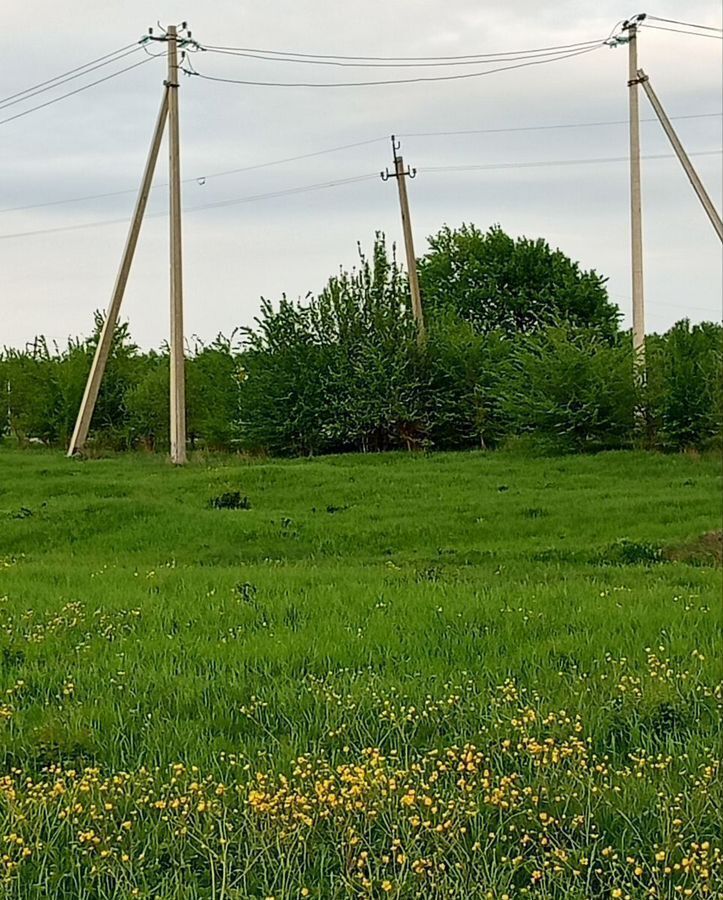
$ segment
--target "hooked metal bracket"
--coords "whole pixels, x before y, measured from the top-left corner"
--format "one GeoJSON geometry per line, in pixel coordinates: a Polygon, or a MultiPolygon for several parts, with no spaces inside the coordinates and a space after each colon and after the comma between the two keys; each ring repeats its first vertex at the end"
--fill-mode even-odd
{"type": "Polygon", "coordinates": [[[629,87],[649,81],[649,76],[640,70],[639,69],[637,78],[628,80],[627,85],[629,87]]]}

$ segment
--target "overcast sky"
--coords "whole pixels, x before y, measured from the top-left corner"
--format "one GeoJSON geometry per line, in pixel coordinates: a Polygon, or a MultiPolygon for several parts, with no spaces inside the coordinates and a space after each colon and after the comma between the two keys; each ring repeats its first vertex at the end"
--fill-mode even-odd
{"type": "MultiPolygon", "coordinates": [[[[419,132],[458,131],[621,121],[627,117],[627,48],[601,49],[574,59],[446,83],[321,90],[230,85],[184,77],[181,91],[183,203],[191,207],[377,172],[390,163],[389,133],[402,134],[404,159],[421,170],[409,187],[418,256],[425,252],[427,237],[446,223],[499,224],[512,235],[542,236],[582,264],[609,277],[609,293],[630,321],[628,171],[626,162],[439,173],[426,168],[626,157],[628,134],[625,124],[465,135],[413,136],[419,132]],[[364,146],[212,179],[210,174],[362,141],[364,146]]],[[[93,311],[107,306],[160,99],[166,63],[160,59],[0,127],[0,208],[43,206],[0,213],[0,345],[22,346],[38,333],[55,340],[90,332],[93,311]],[[3,236],[119,219],[119,223],[43,234],[3,236]],[[54,201],[127,190],[118,196],[69,203],[54,201]]],[[[5,97],[138,39],[150,25],[187,20],[200,43],[347,55],[445,56],[544,47],[607,37],[617,21],[642,10],[618,2],[578,0],[545,5],[530,1],[482,3],[477,0],[368,0],[364,3],[214,0],[97,2],[30,0],[4,4],[0,41],[3,63],[0,96],[5,97]]],[[[261,298],[298,297],[319,290],[339,265],[354,265],[357,240],[369,248],[376,229],[402,240],[395,185],[372,179],[322,190],[189,212],[183,222],[186,333],[208,339],[252,322],[261,298]]],[[[663,330],[685,315],[694,321],[721,317],[721,246],[676,159],[647,159],[643,164],[646,313],[648,331],[663,330]]],[[[640,60],[670,116],[702,116],[675,120],[679,135],[692,157],[719,210],[722,200],[720,144],[721,112],[721,41],[646,28],[639,38],[640,60]]],[[[155,347],[168,335],[167,188],[153,191],[122,311],[138,343],[155,347]]],[[[329,81],[384,77],[388,71],[308,66],[199,53],[192,58],[198,72],[239,79],[329,81]]],[[[721,26],[718,0],[659,1],[644,10],[661,17],[721,26]]],[[[656,121],[642,123],[643,154],[671,153],[656,121]]],[[[0,111],[0,120],[56,95],[49,92],[0,111]]],[[[61,92],[137,60],[135,56],[63,87],[61,92]]],[[[168,179],[165,148],[155,177],[158,183],[168,179]]],[[[393,69],[389,77],[445,71],[393,69]]],[[[642,117],[653,113],[641,95],[642,117]]]]}

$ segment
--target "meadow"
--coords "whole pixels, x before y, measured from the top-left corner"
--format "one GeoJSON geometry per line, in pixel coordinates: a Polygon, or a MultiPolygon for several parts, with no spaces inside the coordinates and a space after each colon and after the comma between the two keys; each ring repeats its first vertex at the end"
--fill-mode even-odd
{"type": "Polygon", "coordinates": [[[718,543],[710,533],[721,529],[720,460],[709,456],[624,452],[532,459],[510,453],[388,454],[267,461],[199,455],[183,470],[152,454],[69,461],[57,452],[0,450],[0,891],[5,898],[240,900],[244,898],[658,898],[723,896],[720,830],[721,574],[718,543]]]}

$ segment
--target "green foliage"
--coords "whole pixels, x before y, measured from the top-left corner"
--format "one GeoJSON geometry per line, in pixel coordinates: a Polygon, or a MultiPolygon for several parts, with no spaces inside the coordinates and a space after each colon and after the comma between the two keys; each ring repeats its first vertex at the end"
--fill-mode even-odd
{"type": "MultiPolygon", "coordinates": [[[[723,326],[680,322],[664,335],[648,335],[646,379],[634,379],[630,335],[617,332],[617,312],[607,299],[604,282],[540,240],[512,239],[496,227],[484,234],[472,225],[446,229],[431,239],[431,250],[421,261],[427,338],[420,342],[411,311],[407,279],[379,233],[370,258],[361,253],[357,268],[334,275],[320,293],[299,303],[263,301],[255,327],[205,344],[196,339],[186,357],[188,437],[191,448],[236,449],[282,455],[306,455],[357,450],[491,448],[506,444],[536,451],[573,452],[641,446],[672,451],[719,445],[723,423],[723,326]]],[[[7,424],[3,430],[20,443],[68,444],[103,321],[97,313],[93,337],[50,349],[42,338],[25,351],[0,352],[0,383],[7,391],[7,424]]],[[[143,352],[132,342],[127,324],[118,324],[92,423],[91,441],[96,447],[162,449],[168,447],[169,369],[168,350],[143,352]]]]}
{"type": "Polygon", "coordinates": [[[502,331],[479,334],[470,323],[460,319],[452,311],[440,311],[433,315],[428,322],[428,338],[425,349],[428,378],[426,386],[426,401],[429,408],[430,438],[434,446],[444,448],[456,448],[474,446],[483,448],[494,447],[505,434],[505,422],[501,409],[501,393],[514,343],[502,331]]]}
{"type": "Polygon", "coordinates": [[[169,447],[170,389],[169,354],[148,353],[144,367],[136,383],[128,391],[124,400],[129,416],[129,431],[132,445],[152,450],[169,447]]]}
{"type": "Polygon", "coordinates": [[[512,435],[528,434],[556,449],[575,452],[615,448],[632,443],[636,395],[632,372],[632,349],[627,339],[611,343],[589,329],[574,329],[569,326],[558,326],[520,338],[514,346],[502,391],[501,405],[512,435]]]}
{"type": "Polygon", "coordinates": [[[187,362],[187,400],[189,437],[193,447],[199,437],[209,449],[221,449],[233,447],[237,437],[239,382],[242,371],[238,347],[233,333],[229,339],[220,334],[210,345],[199,344],[187,362]]]}
{"type": "Polygon", "coordinates": [[[318,297],[310,297],[305,304],[293,304],[284,298],[277,309],[264,300],[256,330],[248,332],[248,349],[244,359],[245,376],[240,395],[242,441],[247,446],[276,453],[313,453],[352,449],[377,450],[419,443],[427,429],[420,395],[421,373],[415,327],[410,312],[406,283],[395,260],[388,258],[383,236],[377,235],[371,261],[360,252],[359,268],[333,277],[318,297]]]}
{"type": "Polygon", "coordinates": [[[456,230],[446,226],[437,234],[429,238],[430,251],[419,261],[420,281],[424,304],[431,309],[451,309],[481,332],[500,329],[515,335],[562,321],[581,327],[589,327],[609,336],[616,333],[620,314],[616,306],[609,302],[604,279],[594,271],[584,271],[559,250],[552,250],[544,239],[512,238],[496,225],[484,233],[473,225],[464,224],[456,230]]]}
{"type": "Polygon", "coordinates": [[[633,541],[624,538],[618,540],[599,556],[598,561],[603,564],[616,565],[643,565],[647,566],[664,562],[665,558],[662,547],[643,541],[633,541]]]}
{"type": "Polygon", "coordinates": [[[677,323],[664,335],[651,337],[646,341],[647,383],[644,400],[657,442],[662,448],[676,450],[707,446],[716,439],[720,442],[723,423],[723,326],[709,322],[691,326],[687,319],[677,323]]]}
{"type": "MultiPolygon", "coordinates": [[[[103,322],[101,314],[96,313],[94,335],[85,341],[70,340],[64,349],[50,349],[41,337],[25,352],[6,350],[0,355],[0,382],[6,391],[8,415],[7,430],[22,444],[35,439],[51,445],[66,445],[72,432],[103,322]]],[[[90,438],[96,445],[121,449],[140,447],[151,449],[167,447],[169,411],[169,362],[167,349],[144,353],[132,342],[127,323],[119,323],[114,332],[110,355],[93,415],[90,438]]],[[[238,377],[240,354],[233,338],[219,337],[207,346],[198,341],[186,359],[188,432],[192,446],[201,445],[213,449],[230,448],[235,440],[238,412],[238,377]]]]}
{"type": "Polygon", "coordinates": [[[32,437],[46,442],[58,441],[59,437],[59,420],[57,412],[61,402],[61,392],[57,374],[57,365],[52,358],[44,341],[37,341],[32,349],[25,353],[7,349],[0,358],[0,375],[7,399],[7,428],[21,444],[32,437]]]}

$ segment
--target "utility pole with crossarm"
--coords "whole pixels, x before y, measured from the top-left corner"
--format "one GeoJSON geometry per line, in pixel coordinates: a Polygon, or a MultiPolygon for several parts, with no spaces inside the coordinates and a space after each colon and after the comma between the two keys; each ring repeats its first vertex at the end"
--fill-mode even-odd
{"type": "Polygon", "coordinates": [[[425,336],[425,326],[419,286],[416,257],[414,248],[406,181],[407,177],[412,178],[416,177],[416,170],[408,166],[405,170],[403,157],[398,152],[401,146],[393,134],[391,140],[393,152],[394,173],[387,169],[381,173],[381,179],[385,181],[395,177],[398,186],[400,206],[405,245],[410,293],[414,318],[417,325],[419,341],[423,341],[425,336]]]}
{"type": "Polygon", "coordinates": [[[166,123],[169,127],[170,241],[170,284],[171,306],[170,343],[170,448],[172,462],[181,466],[187,461],[186,446],[185,372],[183,315],[179,118],[178,107],[179,72],[178,49],[189,44],[195,45],[184,21],[179,35],[178,26],[170,25],[157,37],[151,28],[144,42],[161,41],[167,44],[168,71],[157,120],[137,200],[110,303],[103,324],[68,450],[68,457],[82,452],[87,439],[102,380],[112,348],[113,339],[150,191],[166,123]]]}

